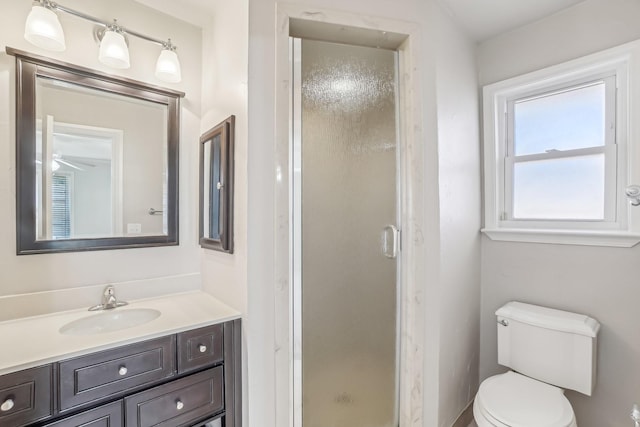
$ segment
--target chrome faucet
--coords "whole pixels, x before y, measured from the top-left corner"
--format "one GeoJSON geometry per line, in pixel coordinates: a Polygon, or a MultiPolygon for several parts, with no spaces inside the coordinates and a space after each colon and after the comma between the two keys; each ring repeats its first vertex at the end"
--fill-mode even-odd
{"type": "Polygon", "coordinates": [[[118,307],[127,305],[129,303],[122,301],[117,301],[115,293],[115,288],[111,285],[107,285],[104,290],[102,297],[102,303],[98,305],[93,306],[88,309],[90,311],[109,310],[118,307]]]}

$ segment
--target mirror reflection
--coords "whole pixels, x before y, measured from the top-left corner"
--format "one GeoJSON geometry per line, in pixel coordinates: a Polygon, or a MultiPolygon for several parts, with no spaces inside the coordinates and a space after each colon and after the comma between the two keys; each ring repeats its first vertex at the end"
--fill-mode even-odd
{"type": "Polygon", "coordinates": [[[234,130],[235,116],[231,116],[224,121],[203,134],[200,139],[200,243],[202,247],[226,252],[233,253],[233,208],[234,130]]]}
{"type": "Polygon", "coordinates": [[[18,254],[167,245],[178,244],[178,193],[179,98],[185,94],[130,80],[119,78],[8,48],[7,52],[16,56],[17,100],[18,254]]]}
{"type": "Polygon", "coordinates": [[[36,223],[38,240],[111,237],[135,234],[159,235],[167,233],[163,212],[166,201],[166,106],[45,78],[37,77],[36,100],[36,223]],[[162,212],[150,216],[149,209],[162,212]]]}
{"type": "Polygon", "coordinates": [[[221,147],[221,133],[218,133],[210,139],[203,142],[203,147],[204,153],[203,157],[204,167],[204,176],[203,183],[205,184],[204,199],[204,208],[202,213],[204,217],[204,222],[203,237],[209,239],[219,239],[221,234],[220,211],[220,198],[222,186],[220,173],[221,147]]]}

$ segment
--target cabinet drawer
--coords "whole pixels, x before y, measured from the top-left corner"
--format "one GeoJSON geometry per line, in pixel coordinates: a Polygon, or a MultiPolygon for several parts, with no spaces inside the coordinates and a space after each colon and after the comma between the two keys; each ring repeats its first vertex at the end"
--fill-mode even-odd
{"type": "Polygon", "coordinates": [[[122,400],[120,400],[115,402],[63,419],[50,424],[47,424],[43,427],[123,427],[123,419],[122,400]]]}
{"type": "Polygon", "coordinates": [[[126,391],[149,385],[160,380],[174,376],[175,372],[175,338],[173,335],[104,351],[64,361],[59,363],[59,397],[61,413],[80,405],[122,395],[126,391]]]}
{"type": "Polygon", "coordinates": [[[52,415],[53,410],[52,387],[52,365],[47,365],[40,367],[16,372],[0,377],[0,426],[22,426],[38,420],[44,419],[52,415]]]}
{"type": "Polygon", "coordinates": [[[187,372],[221,363],[224,359],[224,338],[223,325],[220,324],[192,330],[178,334],[178,373],[187,372]]]}
{"type": "Polygon", "coordinates": [[[178,372],[182,373],[209,366],[222,362],[224,358],[223,349],[223,325],[219,324],[185,332],[178,334],[178,372]]]}
{"type": "Polygon", "coordinates": [[[224,409],[223,394],[223,366],[218,367],[183,378],[125,398],[125,418],[127,427],[142,427],[159,426],[172,427],[190,425],[197,421],[211,416],[224,409]]]}

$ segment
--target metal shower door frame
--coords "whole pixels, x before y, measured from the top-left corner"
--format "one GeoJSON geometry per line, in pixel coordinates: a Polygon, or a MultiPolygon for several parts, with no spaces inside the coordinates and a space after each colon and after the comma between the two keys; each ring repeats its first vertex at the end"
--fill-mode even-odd
{"type": "MultiPolygon", "coordinates": [[[[289,122],[290,126],[289,143],[289,230],[290,276],[292,280],[290,288],[290,333],[292,348],[291,402],[293,427],[303,427],[302,416],[302,245],[302,184],[302,81],[301,72],[302,38],[289,37],[289,60],[291,68],[289,122]]],[[[398,52],[394,50],[395,90],[396,167],[396,224],[389,225],[394,231],[394,257],[396,261],[396,328],[395,405],[394,424],[399,427],[401,340],[402,312],[402,257],[402,203],[403,197],[402,178],[402,158],[401,154],[399,85],[398,87],[399,65],[398,52]]]]}

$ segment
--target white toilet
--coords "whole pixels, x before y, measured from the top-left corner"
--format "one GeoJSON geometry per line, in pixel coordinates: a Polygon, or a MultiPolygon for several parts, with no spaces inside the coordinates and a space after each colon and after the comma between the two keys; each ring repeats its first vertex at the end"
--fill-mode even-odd
{"type": "Polygon", "coordinates": [[[564,389],[571,389],[590,396],[595,386],[597,335],[601,325],[597,321],[587,316],[518,302],[510,302],[496,311],[498,326],[498,363],[513,370],[482,381],[474,402],[473,413],[478,427],[577,427],[573,409],[564,394],[564,389]]]}

